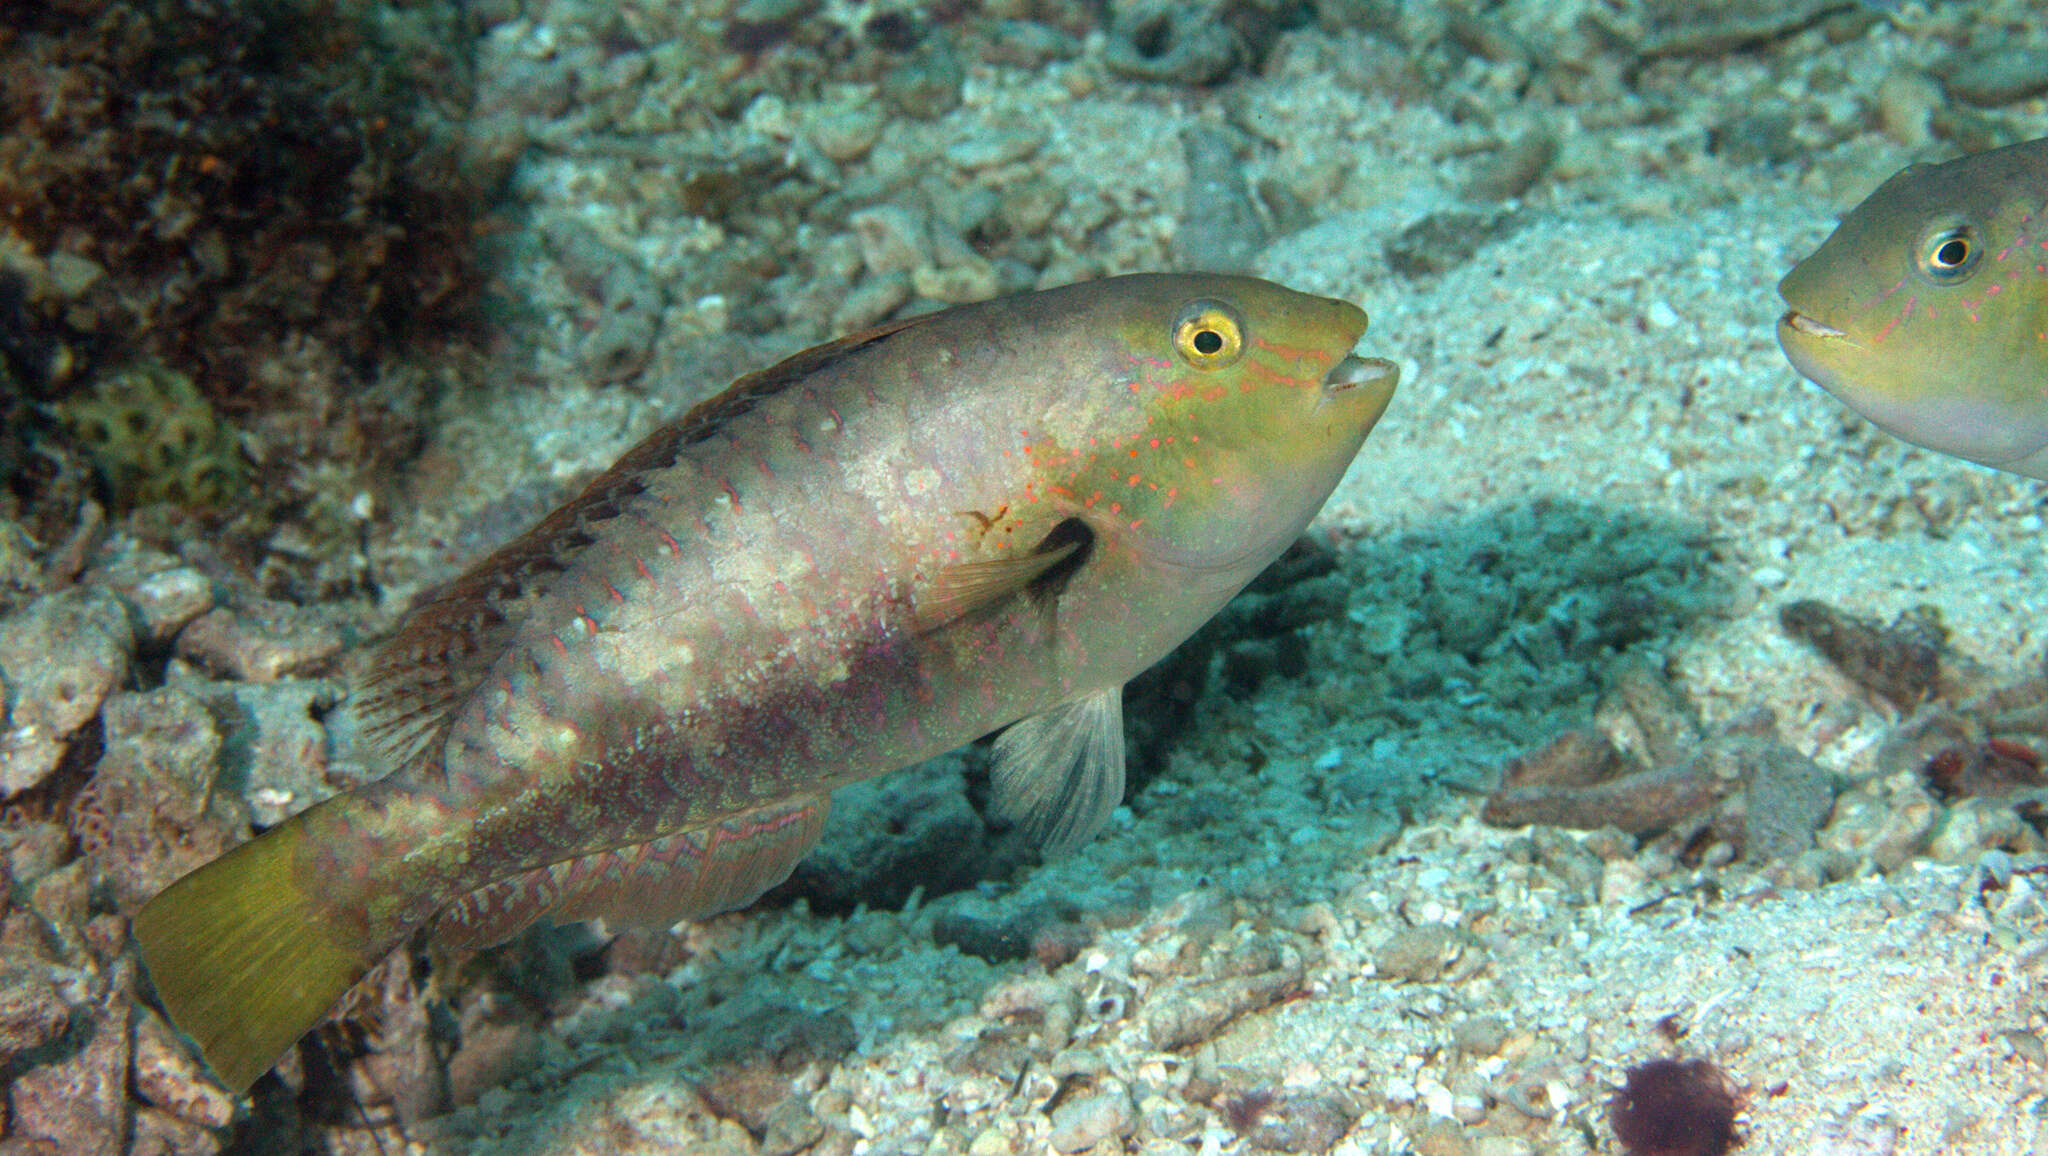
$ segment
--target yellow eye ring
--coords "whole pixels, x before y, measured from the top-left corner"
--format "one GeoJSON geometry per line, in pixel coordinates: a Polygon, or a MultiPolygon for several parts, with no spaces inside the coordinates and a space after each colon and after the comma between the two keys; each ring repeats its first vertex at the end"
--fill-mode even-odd
{"type": "Polygon", "coordinates": [[[1966,224],[1949,224],[1930,231],[1923,239],[1918,249],[1917,260],[1921,274],[1937,284],[1953,283],[1967,277],[1978,261],[1982,249],[1974,231],[1966,224]]]}
{"type": "Polygon", "coordinates": [[[1173,344],[1181,359],[1194,368],[1204,370],[1220,368],[1235,363],[1243,353],[1245,340],[1243,326],[1235,310],[1216,300],[1199,300],[1191,303],[1182,310],[1173,330],[1173,344]]]}

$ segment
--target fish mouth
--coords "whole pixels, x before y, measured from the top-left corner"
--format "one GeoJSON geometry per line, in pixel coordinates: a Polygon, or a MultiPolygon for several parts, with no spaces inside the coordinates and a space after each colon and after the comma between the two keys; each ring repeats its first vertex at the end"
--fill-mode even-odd
{"type": "Polygon", "coordinates": [[[1346,355],[1325,377],[1322,384],[1325,401],[1356,395],[1364,400],[1378,413],[1383,412],[1398,384],[1401,367],[1387,358],[1346,355]]]}
{"type": "Polygon", "coordinates": [[[1831,339],[1843,338],[1847,336],[1846,331],[1826,324],[1795,309],[1789,309],[1779,319],[1780,326],[1802,334],[1818,338],[1831,339]]]}

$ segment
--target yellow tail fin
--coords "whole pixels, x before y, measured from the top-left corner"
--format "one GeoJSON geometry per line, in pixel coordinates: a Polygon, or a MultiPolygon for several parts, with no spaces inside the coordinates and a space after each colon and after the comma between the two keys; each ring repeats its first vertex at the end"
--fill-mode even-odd
{"type": "Polygon", "coordinates": [[[225,1086],[238,1094],[245,1091],[363,975],[369,966],[361,949],[336,940],[343,937],[334,920],[301,887],[292,868],[295,850],[305,835],[299,823],[291,821],[179,879],[143,907],[133,920],[134,935],[161,1001],[177,1026],[192,1036],[225,1086]]]}

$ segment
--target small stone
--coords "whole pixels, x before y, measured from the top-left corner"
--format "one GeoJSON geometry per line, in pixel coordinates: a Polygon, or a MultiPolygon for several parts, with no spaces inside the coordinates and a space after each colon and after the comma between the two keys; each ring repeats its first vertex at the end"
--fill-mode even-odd
{"type": "Polygon", "coordinates": [[[814,116],[807,126],[807,133],[813,145],[828,158],[840,163],[852,162],[866,155],[880,136],[885,124],[883,112],[869,102],[825,110],[814,116]]]}
{"type": "Polygon", "coordinates": [[[2019,1029],[2011,1029],[1999,1033],[1999,1038],[2007,1047],[2013,1056],[2039,1067],[2048,1067],[2048,1047],[2038,1035],[2030,1031],[2019,1029]]]}
{"type": "Polygon", "coordinates": [[[1790,111],[1773,106],[1740,113],[1711,128],[1707,136],[1710,151],[1735,165],[1778,164],[1802,156],[1806,151],[1794,133],[1797,121],[1790,111]]]}
{"type": "Polygon", "coordinates": [[[196,619],[177,636],[176,655],[209,671],[245,681],[270,681],[323,664],[339,654],[344,644],[339,630],[318,615],[282,602],[258,602],[237,609],[217,608],[196,619]]]}
{"type": "Polygon", "coordinates": [[[43,968],[38,965],[27,965],[0,972],[0,1065],[9,1065],[19,1055],[43,1047],[63,1035],[69,1024],[70,1010],[43,968]]]}
{"type": "Polygon", "coordinates": [[[1834,805],[1833,781],[1814,761],[1775,739],[1748,743],[1748,781],[1744,822],[1743,858],[1750,863],[1765,863],[1796,858],[1814,845],[1815,834],[1827,819],[1834,805]]]}
{"type": "Polygon", "coordinates": [[[1646,871],[1634,861],[1625,859],[1607,862],[1603,869],[1599,886],[1599,901],[1603,907],[1632,908],[1644,902],[1652,892],[1651,881],[1646,871]]]}
{"type": "Polygon", "coordinates": [[[1454,929],[1442,924],[1426,924],[1401,929],[1383,942],[1371,957],[1378,974],[1386,977],[1414,982],[1429,982],[1439,978],[1462,951],[1462,945],[1454,929]]]}
{"type": "Polygon", "coordinates": [[[1129,79],[1194,87],[1218,82],[1240,63],[1243,54],[1240,39],[1218,19],[1218,10],[1212,5],[1175,3],[1167,0],[1129,5],[1110,31],[1103,60],[1109,71],[1129,79]]]}
{"type": "Polygon", "coordinates": [[[1888,814],[1870,842],[1868,853],[1879,870],[1889,874],[1903,866],[1924,848],[1942,813],[1940,805],[1923,791],[1916,788],[1894,796],[1888,814]]]}
{"type": "Polygon", "coordinates": [[[137,1095],[176,1118],[204,1128],[219,1129],[231,1124],[235,1106],[224,1090],[204,1072],[155,1011],[140,1008],[135,1026],[134,1081],[137,1095]]]}
{"type": "Polygon", "coordinates": [[[1523,197],[1552,168],[1559,150],[1557,135],[1546,127],[1537,126],[1517,136],[1479,166],[1466,185],[1465,192],[1469,198],[1482,201],[1505,201],[1523,197]]]}
{"type": "Polygon", "coordinates": [[[132,1134],[125,1156],[214,1156],[222,1150],[226,1142],[222,1135],[213,1130],[158,1110],[142,1107],[135,1111],[132,1134]]]}
{"type": "Polygon", "coordinates": [[[1053,1110],[1048,1141],[1054,1150],[1065,1153],[1082,1152],[1105,1140],[1120,1140],[1134,1132],[1137,1118],[1129,1093],[1118,1083],[1112,1081],[1109,1086],[1093,1094],[1069,1099],[1053,1110]]]}
{"type": "Polygon", "coordinates": [[[880,95],[907,117],[928,120],[938,118],[958,105],[965,72],[954,53],[943,38],[933,37],[910,57],[884,76],[880,86],[880,95]]]}
{"type": "Polygon", "coordinates": [[[190,567],[179,567],[148,574],[126,588],[117,587],[134,611],[140,625],[143,642],[161,644],[168,641],[193,620],[214,607],[214,596],[211,582],[199,571],[190,567]]]}
{"type": "Polygon", "coordinates": [[[852,291],[845,294],[834,309],[831,317],[830,328],[833,333],[853,333],[872,327],[887,318],[909,301],[913,292],[910,277],[901,271],[863,279],[852,291]]]}
{"type": "Polygon", "coordinates": [[[83,850],[99,862],[118,910],[132,911],[176,878],[226,851],[248,818],[238,795],[214,790],[220,770],[221,737],[211,712],[191,693],[169,686],[144,693],[124,692],[109,699],[104,716],[104,751],[91,779],[74,804],[71,824],[83,850]]]}
{"type": "Polygon", "coordinates": [[[1249,1148],[1262,1152],[1321,1153],[1329,1151],[1350,1128],[1357,1115],[1341,1097],[1309,1088],[1289,1089],[1277,1095],[1259,1091],[1227,1099],[1224,1110],[1249,1148]]]}
{"type": "Polygon", "coordinates": [[[998,294],[1001,287],[996,269],[989,261],[978,259],[945,267],[921,266],[912,273],[911,283],[915,291],[926,298],[951,304],[962,304],[991,299],[998,294]]]}
{"type": "Polygon", "coordinates": [[[73,732],[97,714],[107,695],[127,677],[134,640],[125,609],[113,594],[101,588],[72,587],[40,598],[0,623],[0,675],[4,675],[7,713],[4,733],[0,731],[0,797],[9,797],[42,784],[55,769],[73,732]]]}
{"type": "Polygon", "coordinates": [[[1472,1156],[1472,1142],[1465,1128],[1452,1121],[1437,1119],[1432,1119],[1421,1126],[1412,1138],[1412,1149],[1416,1156],[1472,1156]]]}
{"type": "Polygon", "coordinates": [[[1238,133],[1219,123],[1202,122],[1191,126],[1180,135],[1188,179],[1174,241],[1175,258],[1182,267],[1221,272],[1248,272],[1266,239],[1266,228],[1255,208],[1237,152],[1238,133]]]}
{"type": "Polygon", "coordinates": [[[109,997],[102,1009],[80,1028],[82,1047],[61,1058],[17,1075],[9,1092],[12,1107],[9,1136],[56,1141],[67,1156],[123,1156],[130,1124],[130,1103],[126,1094],[130,1052],[128,1022],[131,1005],[127,996],[109,997]]]}
{"type": "Polygon", "coordinates": [[[1879,126],[1890,139],[1901,146],[1914,148],[1927,144],[1932,138],[1931,123],[1934,112],[1945,105],[1946,99],[1941,84],[1917,69],[1901,68],[1888,73],[1877,89],[1876,104],[1879,126]]]}
{"type": "Polygon", "coordinates": [[[1221,1027],[1242,1015],[1267,1007],[1299,988],[1305,972],[1301,960],[1290,952],[1277,967],[1255,973],[1193,984],[1178,990],[1156,992],[1146,1005],[1143,1017],[1149,1041],[1154,1049],[1169,1050],[1211,1038],[1221,1027]]]}
{"type": "Polygon", "coordinates": [[[1453,1044],[1464,1054],[1481,1058],[1498,1054],[1511,1037],[1511,1032],[1504,1020],[1496,1016],[1476,1016],[1456,1024],[1452,1031],[1453,1044]]]}
{"type": "Polygon", "coordinates": [[[769,1110],[760,1144],[761,1156],[792,1156],[816,1145],[825,1134],[825,1126],[802,1096],[793,1095],[784,1099],[769,1110]]]}
{"type": "Polygon", "coordinates": [[[1989,850],[2027,851],[2040,849],[2041,837],[2010,804],[1987,798],[1971,798],[1958,801],[1942,815],[1926,846],[1926,854],[1940,862],[1955,864],[1974,864],[1989,850]]]}
{"type": "Polygon", "coordinates": [[[51,253],[47,265],[52,293],[60,299],[71,300],[81,297],[106,276],[106,269],[94,260],[60,249],[51,253]]]}
{"type": "Polygon", "coordinates": [[[330,762],[327,730],[318,719],[339,703],[345,691],[340,683],[323,680],[287,678],[272,682],[250,683],[193,682],[189,684],[217,719],[224,720],[223,761],[238,782],[255,822],[267,828],[338,792],[329,779],[330,762]]]}
{"type": "Polygon", "coordinates": [[[1940,682],[1945,633],[1937,618],[1925,609],[1902,613],[1889,627],[1851,615],[1816,600],[1800,600],[1784,606],[1779,613],[1780,626],[1786,633],[1814,647],[1841,673],[1870,694],[1903,712],[1910,712],[1934,693],[1940,682]]]}
{"type": "Polygon", "coordinates": [[[1067,201],[1065,190],[1043,177],[1033,176],[1002,188],[997,210],[998,215],[1014,236],[1033,237],[1043,233],[1067,201]]]}
{"type": "Polygon", "coordinates": [[[991,1020],[1023,1019],[1041,1024],[1044,1043],[1053,1048],[1065,1047],[1079,1018],[1079,1000],[1076,992],[1046,975],[1021,977],[990,989],[980,1002],[980,1014],[991,1020]]]}
{"type": "Polygon", "coordinates": [[[1073,59],[1083,52],[1083,44],[1079,39],[1064,31],[1033,20],[1004,18],[997,20],[988,33],[983,55],[989,62],[1021,69],[1040,69],[1053,61],[1073,59]]]}
{"type": "Polygon", "coordinates": [[[979,170],[1022,160],[1035,154],[1046,142],[1046,132],[1033,126],[1006,126],[983,130],[947,146],[944,151],[945,159],[957,167],[968,170],[979,170]]]}
{"type": "Polygon", "coordinates": [[[483,1102],[491,1092],[522,1073],[532,1070],[542,1059],[540,1035],[527,1023],[464,1023],[460,1047],[447,1061],[450,1102],[457,1106],[483,1102]]]}
{"type": "Polygon", "coordinates": [[[906,273],[932,263],[928,224],[924,216],[898,204],[881,204],[862,209],[850,215],[847,222],[859,244],[863,261],[869,273],[877,276],[901,272],[906,273]]]}

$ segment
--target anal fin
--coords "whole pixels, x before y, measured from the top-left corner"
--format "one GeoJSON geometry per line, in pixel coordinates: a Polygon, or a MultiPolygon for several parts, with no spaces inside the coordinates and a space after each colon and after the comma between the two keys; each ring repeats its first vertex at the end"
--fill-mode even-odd
{"type": "Polygon", "coordinates": [[[996,737],[992,775],[994,817],[1014,822],[1037,841],[1048,858],[1071,851],[1100,830],[1122,798],[1125,782],[1125,756],[1120,687],[1111,687],[1019,721],[996,737]]]}
{"type": "Polygon", "coordinates": [[[603,918],[612,923],[660,927],[741,907],[786,878],[819,837],[829,805],[828,796],[808,796],[733,816],[715,824],[538,868],[473,891],[443,910],[435,927],[444,944],[457,948],[478,948],[502,942],[539,919],[564,922],[603,918]]]}

